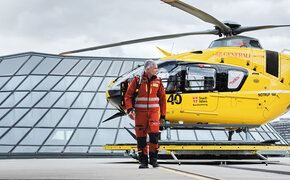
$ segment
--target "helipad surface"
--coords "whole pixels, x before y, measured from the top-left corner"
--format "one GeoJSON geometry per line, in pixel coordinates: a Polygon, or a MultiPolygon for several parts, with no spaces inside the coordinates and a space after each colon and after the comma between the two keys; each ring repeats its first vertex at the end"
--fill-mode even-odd
{"type": "Polygon", "coordinates": [[[144,179],[157,180],[164,179],[168,180],[173,179],[240,179],[277,179],[290,179],[290,158],[270,158],[269,160],[281,161],[277,164],[270,164],[267,166],[263,164],[238,163],[225,165],[205,163],[189,163],[180,165],[176,164],[162,163],[160,168],[138,169],[138,164],[135,159],[127,158],[84,158],[82,159],[10,159],[0,160],[0,179],[118,179],[131,180],[136,179],[140,180],[144,179]]]}

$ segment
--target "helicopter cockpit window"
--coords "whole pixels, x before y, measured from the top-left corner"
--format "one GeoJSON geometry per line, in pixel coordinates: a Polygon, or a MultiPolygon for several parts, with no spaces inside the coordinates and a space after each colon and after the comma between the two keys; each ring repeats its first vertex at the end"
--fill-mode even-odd
{"type": "Polygon", "coordinates": [[[128,79],[130,83],[134,77],[138,75],[139,76],[141,76],[144,71],[144,66],[139,66],[141,67],[137,67],[131,71],[129,71],[125,73],[116,79],[115,80],[114,82],[115,86],[120,86],[121,82],[128,79]]]}
{"type": "Polygon", "coordinates": [[[180,89],[181,78],[181,74],[182,66],[178,66],[174,65],[172,69],[167,69],[171,71],[164,72],[166,71],[164,69],[160,69],[159,74],[158,74],[162,79],[163,84],[165,89],[165,91],[170,93],[172,92],[179,91],[180,89]]]}
{"type": "Polygon", "coordinates": [[[242,47],[257,48],[262,49],[262,48],[258,40],[254,39],[244,38],[234,38],[230,39],[224,38],[226,39],[221,39],[214,41],[210,44],[209,48],[226,47],[242,47]]]}
{"type": "Polygon", "coordinates": [[[210,91],[215,89],[216,85],[216,71],[214,68],[196,67],[188,67],[187,72],[185,79],[185,91],[210,91]]]}
{"type": "Polygon", "coordinates": [[[231,70],[229,71],[228,72],[228,89],[235,89],[239,87],[245,75],[244,72],[241,71],[231,70]]]}
{"type": "Polygon", "coordinates": [[[164,87],[167,87],[167,85],[170,75],[172,75],[172,73],[170,73],[172,70],[173,69],[176,67],[176,64],[170,64],[172,65],[163,66],[158,69],[158,73],[157,76],[161,78],[163,83],[164,87]]]}
{"type": "Polygon", "coordinates": [[[262,49],[262,47],[259,42],[260,41],[254,40],[250,40],[250,43],[251,47],[259,48],[262,49]]]}

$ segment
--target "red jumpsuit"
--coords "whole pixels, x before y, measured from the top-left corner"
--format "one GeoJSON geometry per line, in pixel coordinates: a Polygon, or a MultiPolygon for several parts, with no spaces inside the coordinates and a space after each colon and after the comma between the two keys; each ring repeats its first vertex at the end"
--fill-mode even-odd
{"type": "MultiPolygon", "coordinates": [[[[160,108],[160,118],[165,118],[166,112],[166,96],[164,88],[160,78],[153,76],[149,79],[144,73],[142,76],[142,82],[139,88],[138,95],[136,99],[135,106],[135,111],[136,115],[135,118],[135,129],[137,141],[138,152],[142,152],[146,155],[148,155],[147,144],[146,140],[147,138],[147,134],[149,134],[149,152],[157,154],[158,150],[159,128],[159,106],[160,108]]],[[[125,101],[127,112],[133,111],[132,102],[132,98],[139,82],[140,77],[135,77],[130,84],[125,95],[125,101]]]]}

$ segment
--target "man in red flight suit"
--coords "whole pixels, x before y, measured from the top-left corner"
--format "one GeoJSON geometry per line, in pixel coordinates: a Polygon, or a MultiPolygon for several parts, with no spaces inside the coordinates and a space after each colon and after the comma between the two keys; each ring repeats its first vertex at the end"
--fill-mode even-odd
{"type": "Polygon", "coordinates": [[[147,140],[147,134],[149,134],[149,154],[150,164],[154,167],[158,167],[157,158],[158,150],[159,128],[159,121],[162,122],[165,120],[166,110],[166,96],[164,88],[161,79],[156,76],[158,69],[157,64],[152,60],[146,60],[144,66],[145,71],[142,77],[135,77],[130,84],[125,95],[125,102],[128,114],[131,119],[135,120],[135,130],[137,139],[137,143],[139,158],[141,164],[138,168],[148,168],[148,154],[146,138],[147,140]],[[140,79],[142,80],[135,103],[135,107],[132,106],[132,97],[133,97],[140,79]],[[160,118],[159,115],[159,105],[160,107],[160,118]]]}

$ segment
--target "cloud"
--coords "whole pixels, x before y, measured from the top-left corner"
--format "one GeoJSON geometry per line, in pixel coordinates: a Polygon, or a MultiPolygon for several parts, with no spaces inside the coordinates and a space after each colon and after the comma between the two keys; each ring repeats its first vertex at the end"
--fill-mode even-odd
{"type": "MultiPolygon", "coordinates": [[[[206,23],[191,15],[168,5],[157,0],[136,1],[132,0],[73,0],[2,0],[0,3],[0,21],[1,25],[0,32],[0,54],[4,55],[28,51],[33,51],[51,53],[56,54],[63,51],[105,44],[138,38],[168,34],[204,30],[212,28],[213,25],[206,23]]],[[[289,10],[290,2],[286,0],[266,0],[261,3],[260,1],[248,0],[235,0],[237,1],[225,0],[213,1],[209,0],[199,1],[185,0],[185,2],[197,7],[221,20],[232,20],[244,25],[283,24],[290,22],[290,12],[289,10]]],[[[211,41],[218,37],[212,36],[193,36],[174,39],[150,42],[139,44],[113,48],[110,50],[102,50],[78,54],[82,55],[107,56],[140,57],[158,57],[162,56],[154,46],[159,46],[171,52],[174,43],[173,52],[179,53],[198,49],[207,48],[211,41]]],[[[266,49],[270,48],[279,51],[285,48],[290,48],[289,33],[289,28],[282,28],[269,30],[244,33],[247,35],[259,38],[266,49]]]]}

